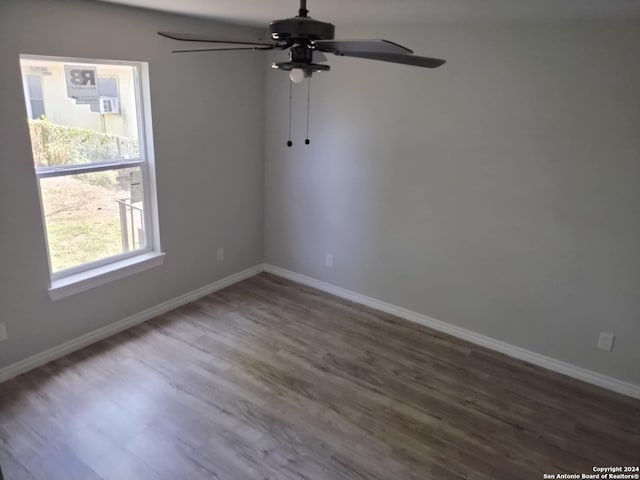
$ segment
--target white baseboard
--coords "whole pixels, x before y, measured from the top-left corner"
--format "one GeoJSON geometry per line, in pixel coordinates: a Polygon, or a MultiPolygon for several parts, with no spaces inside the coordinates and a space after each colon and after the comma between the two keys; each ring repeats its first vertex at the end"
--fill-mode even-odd
{"type": "Polygon", "coordinates": [[[622,381],[549,357],[524,349],[424,315],[344,289],[322,281],[265,263],[264,271],[317,289],[357,303],[362,304],[433,329],[527,362],[586,382],[621,394],[640,399],[640,386],[622,381]]]}
{"type": "Polygon", "coordinates": [[[139,324],[226,287],[256,275],[263,271],[263,265],[258,265],[224,278],[220,280],[167,301],[121,320],[42,352],[0,369],[0,383],[68,354],[139,324]]]}
{"type": "Polygon", "coordinates": [[[139,324],[226,287],[256,275],[264,271],[376,309],[425,326],[524,361],[586,382],[621,394],[640,399],[640,386],[622,381],[506,343],[436,319],[332,285],[322,281],[271,265],[266,264],[255,266],[180,296],[40,353],[0,369],[0,383],[23,373],[139,324]]]}

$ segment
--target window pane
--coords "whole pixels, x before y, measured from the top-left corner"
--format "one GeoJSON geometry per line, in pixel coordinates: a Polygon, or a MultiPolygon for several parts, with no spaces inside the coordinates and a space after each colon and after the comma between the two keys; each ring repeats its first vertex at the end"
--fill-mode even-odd
{"type": "Polygon", "coordinates": [[[27,75],[27,83],[29,91],[29,95],[31,99],[42,99],[43,97],[42,90],[41,75],[27,75]]]}
{"type": "Polygon", "coordinates": [[[37,75],[26,75],[28,93],[31,109],[31,119],[40,119],[45,114],[42,90],[42,85],[41,76],[37,75]]]}
{"type": "Polygon", "coordinates": [[[44,114],[45,116],[44,103],[42,100],[35,99],[31,99],[30,104],[31,104],[31,108],[32,118],[35,119],[41,119],[44,114]]]}
{"type": "Polygon", "coordinates": [[[21,67],[25,82],[25,99],[31,107],[32,117],[29,123],[34,159],[36,168],[83,164],[108,161],[118,161],[140,158],[135,72],[135,66],[82,63],[21,58],[21,67]]]}
{"type": "Polygon", "coordinates": [[[42,198],[52,269],[54,273],[64,269],[146,247],[143,207],[142,172],[140,167],[131,168],[40,179],[42,198]]]}

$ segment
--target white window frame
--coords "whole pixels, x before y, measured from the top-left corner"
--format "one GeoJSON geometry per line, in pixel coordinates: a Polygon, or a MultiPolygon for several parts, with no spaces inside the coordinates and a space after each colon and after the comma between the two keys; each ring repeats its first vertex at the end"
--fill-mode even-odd
{"type": "Polygon", "coordinates": [[[89,164],[56,166],[34,169],[37,181],[51,283],[49,294],[53,300],[63,298],[162,264],[165,254],[161,252],[157,203],[157,197],[150,100],[149,95],[149,71],[147,62],[136,62],[67,57],[31,55],[22,54],[20,60],[52,61],[68,63],[106,65],[119,65],[132,67],[133,71],[140,157],[114,162],[96,162],[89,164]],[[41,179],[84,173],[91,173],[109,170],[118,170],[140,166],[143,184],[144,226],[145,244],[144,248],[104,258],[66,269],[53,272],[41,187],[41,179]]]}

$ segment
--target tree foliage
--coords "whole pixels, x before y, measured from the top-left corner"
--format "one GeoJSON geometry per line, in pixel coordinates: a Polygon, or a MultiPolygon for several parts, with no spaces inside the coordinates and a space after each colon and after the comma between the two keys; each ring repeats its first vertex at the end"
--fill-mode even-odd
{"type": "Polygon", "coordinates": [[[35,166],[40,167],[54,166],[136,158],[140,157],[139,144],[135,140],[111,134],[106,134],[83,128],[71,127],[55,124],[44,117],[37,120],[30,120],[29,123],[35,166]]]}

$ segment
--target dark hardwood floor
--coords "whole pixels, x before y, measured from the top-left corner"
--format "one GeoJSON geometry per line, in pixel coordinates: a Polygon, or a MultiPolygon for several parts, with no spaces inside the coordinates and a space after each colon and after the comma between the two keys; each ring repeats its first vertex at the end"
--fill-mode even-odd
{"type": "Polygon", "coordinates": [[[640,464],[640,401],[611,393],[396,318],[264,273],[0,385],[0,462],[6,479],[112,479],[116,480],[243,479],[423,479],[542,479],[544,473],[592,473],[592,467],[640,464]]]}

